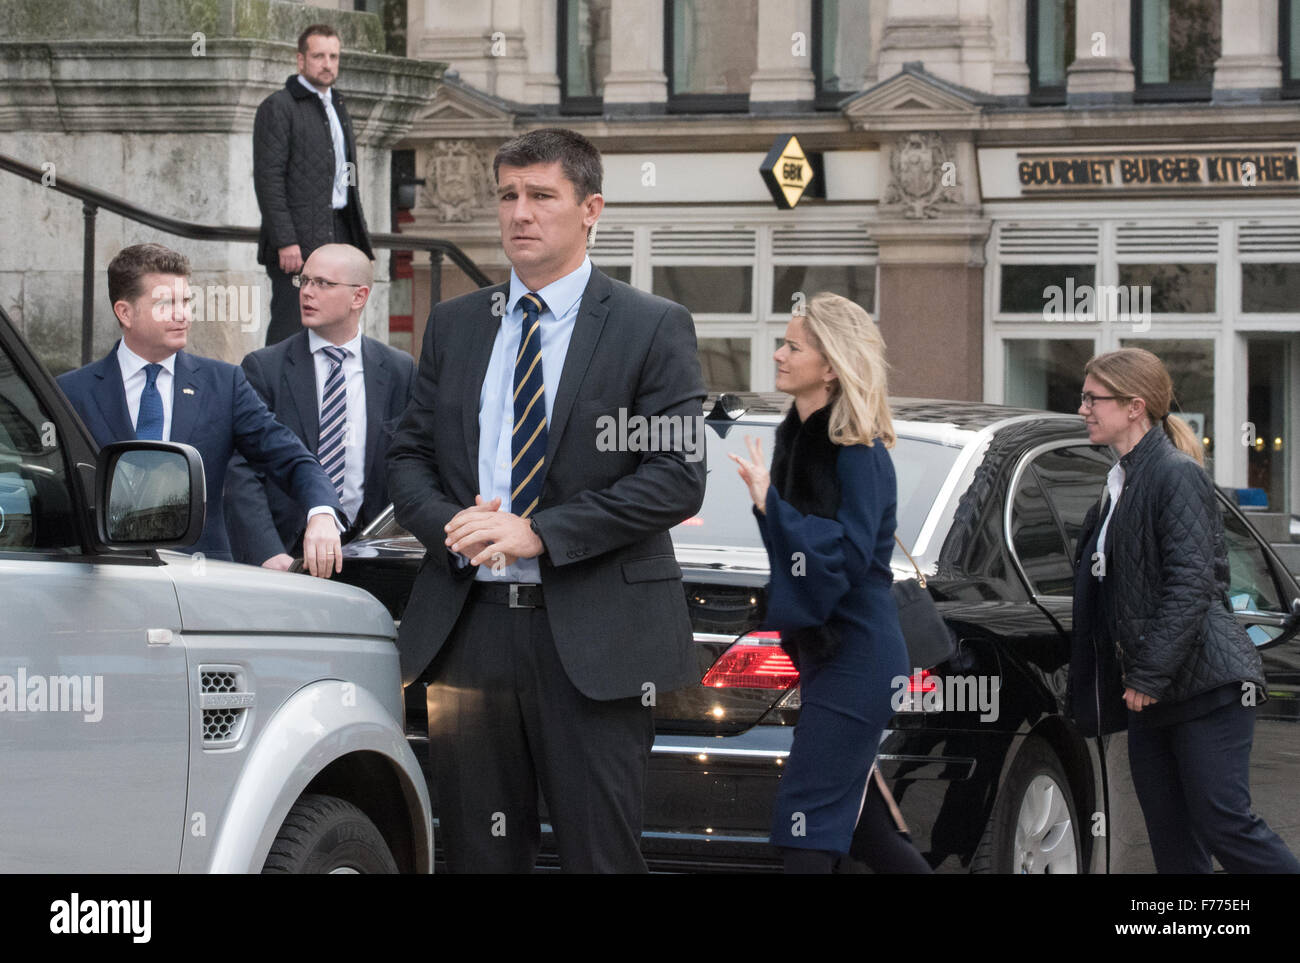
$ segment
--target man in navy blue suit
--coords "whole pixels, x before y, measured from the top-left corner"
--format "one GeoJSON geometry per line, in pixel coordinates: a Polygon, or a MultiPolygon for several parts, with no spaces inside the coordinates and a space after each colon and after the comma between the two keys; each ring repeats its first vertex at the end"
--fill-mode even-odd
{"type": "Polygon", "coordinates": [[[214,558],[231,559],[222,501],[226,470],[234,451],[285,487],[301,504],[311,505],[303,545],[305,565],[311,574],[326,577],[341,570],[340,533],[346,525],[334,486],[318,461],[292,432],[276,421],[237,366],[183,352],[191,320],[188,280],[190,265],[186,257],[155,243],[124,248],[108,265],[109,296],[123,336],[103,360],[59,376],[59,384],[100,446],[120,440],[151,439],[190,444],[201,453],[206,477],[207,509],[203,534],[192,550],[214,558]]]}
{"type": "MultiPolygon", "coordinates": [[[[350,534],[358,531],[385,510],[389,502],[384,463],[394,428],[410,401],[416,368],[412,356],[360,333],[360,320],[373,284],[373,263],[362,250],[347,244],[325,244],[310,254],[299,277],[302,329],[291,337],[248,354],[241,363],[247,379],[279,420],[316,453],[324,467],[335,468],[342,506],[353,522],[350,534]]],[[[227,485],[228,529],[235,561],[281,570],[289,568],[304,530],[303,507],[237,456],[229,468],[227,485]]]]}

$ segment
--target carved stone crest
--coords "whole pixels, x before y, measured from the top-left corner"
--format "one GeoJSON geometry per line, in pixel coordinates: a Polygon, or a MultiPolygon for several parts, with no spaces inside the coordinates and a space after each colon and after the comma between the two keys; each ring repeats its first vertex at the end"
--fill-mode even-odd
{"type": "Polygon", "coordinates": [[[940,205],[958,203],[955,165],[940,135],[933,132],[913,132],[900,138],[890,155],[890,181],[886,190],[885,205],[901,207],[905,218],[932,218],[940,216],[940,205]]]}
{"type": "Polygon", "coordinates": [[[471,140],[436,140],[424,157],[425,184],[422,193],[424,205],[435,209],[439,220],[446,222],[468,222],[490,202],[493,190],[489,164],[471,140]]]}

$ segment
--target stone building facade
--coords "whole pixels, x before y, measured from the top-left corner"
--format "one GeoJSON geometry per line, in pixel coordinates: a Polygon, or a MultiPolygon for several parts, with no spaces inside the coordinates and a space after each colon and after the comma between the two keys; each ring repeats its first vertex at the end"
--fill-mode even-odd
{"type": "MultiPolygon", "coordinates": [[[[686,303],[695,315],[707,375],[713,388],[771,389],[773,349],[798,295],[829,288],[856,298],[876,315],[889,347],[894,392],[1074,410],[1084,359],[1123,344],[1144,344],[1166,357],[1184,410],[1201,431],[1220,484],[1261,489],[1275,510],[1291,505],[1300,468],[1293,432],[1300,413],[1300,100],[1300,0],[499,0],[488,7],[445,0],[408,0],[408,56],[447,62],[448,76],[402,142],[421,180],[409,230],[453,239],[498,277],[504,276],[492,195],[491,157],[501,140],[530,128],[563,124],[590,136],[605,154],[607,208],[591,255],[606,272],[686,303]],[[773,142],[792,133],[819,160],[820,185],[793,210],[776,210],[757,169],[773,142]]],[[[428,308],[416,268],[413,343],[428,308]]],[[[447,267],[443,296],[467,286],[447,267]]]]}

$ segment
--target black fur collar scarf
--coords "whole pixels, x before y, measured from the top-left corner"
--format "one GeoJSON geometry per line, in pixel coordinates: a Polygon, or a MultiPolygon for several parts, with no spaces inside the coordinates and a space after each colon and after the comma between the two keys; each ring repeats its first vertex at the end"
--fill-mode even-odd
{"type": "MultiPolygon", "coordinates": [[[[837,470],[837,460],[840,447],[829,439],[830,404],[826,405],[801,422],[796,407],[792,404],[785,418],[777,430],[770,476],[778,494],[800,514],[835,519],[839,507],[841,494],[837,470]]],[[[826,624],[782,632],[781,643],[797,668],[807,660],[825,663],[832,659],[840,647],[840,632],[832,622],[826,624]]]]}
{"type": "Polygon", "coordinates": [[[829,436],[830,403],[822,407],[801,422],[796,407],[792,403],[785,418],[777,430],[771,470],[771,480],[779,495],[801,514],[835,518],[840,502],[841,495],[837,469],[837,459],[841,447],[832,442],[829,436]]]}

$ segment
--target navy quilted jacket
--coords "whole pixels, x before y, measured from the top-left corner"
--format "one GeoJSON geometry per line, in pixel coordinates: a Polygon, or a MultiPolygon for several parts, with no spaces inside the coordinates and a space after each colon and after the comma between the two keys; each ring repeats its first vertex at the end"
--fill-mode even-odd
{"type": "MultiPolygon", "coordinates": [[[[1221,517],[1212,482],[1206,471],[1175,447],[1158,424],[1121,460],[1126,478],[1107,533],[1104,589],[1096,594],[1096,611],[1075,613],[1075,627],[1089,626],[1093,639],[1075,639],[1075,655],[1083,645],[1113,645],[1123,685],[1166,702],[1179,702],[1230,682],[1255,683],[1261,702],[1264,680],[1260,656],[1233,614],[1228,599],[1229,569],[1221,517]]],[[[1088,546],[1104,508],[1098,504],[1088,514],[1078,544],[1088,546]]],[[[1091,697],[1092,679],[1072,679],[1072,695],[1085,684],[1091,697]]],[[[1077,564],[1091,566],[1090,560],[1078,559],[1077,564]]]]}

